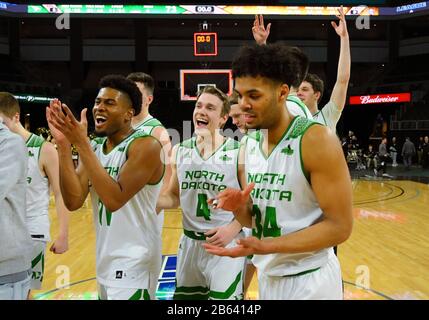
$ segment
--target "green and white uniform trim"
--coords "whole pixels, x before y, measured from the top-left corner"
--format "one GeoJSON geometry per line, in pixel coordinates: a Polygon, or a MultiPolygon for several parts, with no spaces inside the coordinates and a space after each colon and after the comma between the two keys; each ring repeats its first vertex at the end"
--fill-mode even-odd
{"type": "Polygon", "coordinates": [[[340,118],[342,113],[334,103],[333,101],[329,101],[324,107],[313,115],[311,113],[307,106],[301,101],[295,93],[288,95],[286,103],[289,112],[294,116],[300,116],[305,118],[314,120],[316,122],[324,125],[328,127],[336,133],[336,126],[340,118]]]}
{"type": "MultiPolygon", "coordinates": [[[[201,245],[201,241],[182,234],[179,244],[177,257],[176,276],[176,287],[174,299],[197,300],[215,299],[224,300],[239,300],[243,299],[243,278],[245,261],[245,257],[234,258],[217,256],[207,253],[201,245]]],[[[225,247],[230,248],[236,246],[236,240],[242,237],[241,232],[225,247]]]]}
{"type": "Polygon", "coordinates": [[[313,115],[313,120],[317,122],[325,125],[330,128],[333,132],[336,132],[336,126],[340,118],[342,113],[334,103],[333,101],[329,101],[324,107],[313,115]]]}
{"type": "MultiPolygon", "coordinates": [[[[238,286],[242,285],[243,271],[240,271],[236,276],[234,280],[228,288],[224,291],[217,291],[211,290],[207,287],[202,286],[188,287],[176,287],[173,299],[178,300],[209,300],[207,299],[216,300],[226,300],[230,299],[237,290],[238,286]]],[[[237,300],[242,300],[242,295],[237,296],[237,300]]]]}
{"type": "Polygon", "coordinates": [[[229,224],[233,219],[232,213],[224,210],[216,210],[207,204],[207,200],[216,196],[220,192],[228,187],[233,188],[240,188],[237,175],[237,164],[240,143],[230,138],[226,138],[223,144],[206,160],[201,157],[196,145],[196,137],[183,141],[178,147],[176,155],[177,174],[180,190],[180,202],[183,213],[183,229],[194,232],[205,232],[213,228],[229,224]]]}
{"type": "MultiPolygon", "coordinates": [[[[205,232],[211,229],[230,224],[234,217],[232,212],[214,209],[208,205],[207,200],[214,197],[227,187],[239,188],[237,165],[240,143],[230,138],[226,138],[223,144],[207,159],[203,159],[196,145],[196,137],[183,142],[177,147],[176,156],[177,175],[180,189],[180,202],[183,214],[183,223],[184,233],[181,237],[177,256],[176,277],[176,288],[174,299],[243,299],[243,279],[244,257],[235,258],[215,256],[207,253],[200,243],[206,239],[205,232]]],[[[241,232],[225,247],[229,248],[236,245],[235,240],[242,237],[241,232]]]]}
{"type": "Polygon", "coordinates": [[[313,116],[308,108],[298,97],[294,92],[293,94],[289,94],[286,101],[286,105],[289,112],[294,116],[300,116],[309,119],[313,119],[313,116]]]}
{"type": "Polygon", "coordinates": [[[26,143],[26,146],[28,150],[28,167],[27,178],[26,201],[27,225],[31,235],[37,235],[37,237],[32,240],[49,242],[50,240],[49,203],[50,198],[49,183],[47,176],[43,176],[39,167],[39,163],[42,147],[45,141],[42,137],[32,134],[31,134],[26,143]]]}
{"type": "MultiPolygon", "coordinates": [[[[152,133],[155,128],[160,127],[164,128],[164,127],[160,121],[149,114],[143,119],[142,123],[135,125],[133,129],[140,130],[145,133],[153,136],[152,133]]],[[[164,222],[164,210],[161,210],[158,214],[158,224],[159,232],[162,233],[162,230],[164,222]]],[[[165,155],[166,158],[169,155],[165,155]]]]}
{"type": "Polygon", "coordinates": [[[31,277],[31,289],[36,290],[40,290],[41,288],[44,276],[45,250],[46,252],[47,242],[45,241],[39,241],[33,238],[32,254],[31,269],[32,274],[31,277]]]}
{"type": "Polygon", "coordinates": [[[47,177],[42,175],[39,167],[39,163],[42,147],[45,142],[43,138],[32,133],[26,142],[26,146],[28,150],[28,165],[27,178],[26,201],[27,226],[33,241],[31,271],[32,269],[31,289],[40,289],[41,287],[44,275],[44,259],[47,243],[50,239],[49,201],[50,197],[49,182],[47,177]]]}
{"type": "MultiPolygon", "coordinates": [[[[255,182],[255,187],[251,194],[253,202],[252,232],[254,236],[261,238],[277,237],[301,230],[313,224],[322,214],[319,204],[304,171],[301,150],[301,141],[308,128],[317,123],[301,117],[295,117],[292,121],[279,142],[268,156],[262,152],[263,134],[258,130],[245,138],[245,171],[248,183],[255,182]]],[[[328,259],[330,248],[317,251],[294,254],[282,254],[254,255],[252,262],[260,271],[269,276],[280,276],[295,275],[310,270],[316,269],[325,264],[328,259]]]]}
{"type": "Polygon", "coordinates": [[[164,127],[161,122],[157,119],[150,115],[149,115],[145,117],[141,123],[133,127],[137,130],[141,130],[144,132],[149,135],[151,135],[153,130],[157,127],[164,127]]]}
{"type": "MultiPolygon", "coordinates": [[[[96,255],[97,279],[100,284],[117,288],[149,288],[151,274],[159,274],[161,263],[161,235],[158,228],[158,222],[155,210],[162,182],[155,185],[146,185],[139,191],[122,207],[115,212],[111,212],[107,209],[99,198],[94,187],[90,188],[92,202],[94,222],[97,236],[96,243],[96,255]]],[[[127,152],[130,145],[137,139],[149,136],[141,131],[136,131],[122,141],[106,155],[103,150],[107,138],[95,138],[91,143],[96,156],[112,178],[117,181],[120,172],[127,159],[127,152]]]]}

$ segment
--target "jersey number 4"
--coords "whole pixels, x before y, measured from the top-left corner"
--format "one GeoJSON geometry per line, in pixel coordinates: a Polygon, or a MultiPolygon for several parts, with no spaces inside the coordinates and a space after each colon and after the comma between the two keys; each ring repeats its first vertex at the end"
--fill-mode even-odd
{"type": "Polygon", "coordinates": [[[252,228],[252,235],[260,239],[262,237],[277,237],[281,235],[281,231],[277,224],[276,213],[276,208],[268,206],[266,207],[265,214],[264,224],[262,227],[262,214],[260,209],[257,205],[253,205],[252,215],[255,217],[255,228],[252,228]]]}
{"type": "Polygon", "coordinates": [[[204,217],[205,220],[210,221],[210,210],[208,206],[207,200],[207,195],[205,194],[198,194],[198,200],[196,214],[197,217],[204,217]]]}

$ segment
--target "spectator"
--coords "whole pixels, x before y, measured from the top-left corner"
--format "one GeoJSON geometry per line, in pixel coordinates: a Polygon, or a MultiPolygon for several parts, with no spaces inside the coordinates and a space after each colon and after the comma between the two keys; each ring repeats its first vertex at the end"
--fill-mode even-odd
{"type": "Polygon", "coordinates": [[[406,140],[404,144],[403,143],[402,153],[403,161],[405,166],[407,170],[409,170],[412,163],[412,158],[416,152],[416,150],[414,144],[410,139],[409,137],[406,137],[406,140]]]}
{"type": "Polygon", "coordinates": [[[423,151],[424,140],[422,136],[419,137],[419,142],[417,150],[418,161],[418,165],[422,165],[423,151]]]}
{"type": "Polygon", "coordinates": [[[366,163],[367,169],[369,169],[371,168],[371,164],[373,165],[372,168],[373,168],[376,175],[377,175],[377,155],[375,151],[373,150],[373,146],[369,144],[367,152],[364,155],[365,160],[366,158],[366,163]]]}
{"type": "Polygon", "coordinates": [[[387,151],[387,139],[385,138],[383,138],[381,143],[379,146],[379,150],[378,155],[380,159],[380,167],[376,170],[382,170],[382,174],[384,175],[388,175],[386,173],[386,162],[387,162],[389,158],[389,154],[387,151]]]}
{"type": "Polygon", "coordinates": [[[396,137],[393,137],[392,140],[392,142],[389,148],[391,159],[392,157],[392,167],[396,167],[398,166],[397,159],[397,148],[396,137]]]}

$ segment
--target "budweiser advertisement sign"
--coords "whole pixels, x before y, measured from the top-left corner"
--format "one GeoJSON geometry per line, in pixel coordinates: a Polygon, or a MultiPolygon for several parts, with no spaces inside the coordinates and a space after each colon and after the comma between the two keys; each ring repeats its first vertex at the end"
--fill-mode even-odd
{"type": "Polygon", "coordinates": [[[358,105],[365,104],[370,104],[389,103],[410,102],[411,100],[411,94],[409,93],[396,93],[392,94],[381,94],[375,95],[355,96],[351,96],[350,99],[350,104],[360,104],[358,105]]]}

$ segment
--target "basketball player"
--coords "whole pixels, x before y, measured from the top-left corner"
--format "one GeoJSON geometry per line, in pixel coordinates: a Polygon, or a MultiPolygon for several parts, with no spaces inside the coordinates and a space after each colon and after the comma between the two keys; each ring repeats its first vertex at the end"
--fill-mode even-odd
{"type": "Polygon", "coordinates": [[[230,103],[230,108],[229,117],[231,117],[232,121],[233,124],[237,127],[241,134],[245,135],[247,132],[247,128],[246,130],[243,114],[238,103],[238,96],[236,92],[234,92],[228,97],[229,105],[230,103]]]}
{"type": "MultiPolygon", "coordinates": [[[[342,5],[338,10],[339,23],[331,22],[332,27],[340,38],[340,51],[338,65],[337,79],[332,92],[329,102],[319,111],[318,104],[322,97],[324,89],[323,81],[316,74],[307,74],[297,91],[297,95],[309,109],[315,121],[326,125],[336,133],[336,126],[338,122],[345,105],[348,85],[350,77],[351,62],[349,38],[345,16],[342,5]]],[[[252,30],[256,42],[261,45],[266,43],[270,31],[271,23],[265,29],[262,15],[256,16],[252,30]]],[[[302,115],[293,110],[289,110],[295,115],[302,115]]]]}
{"type": "Polygon", "coordinates": [[[68,107],[58,101],[53,101],[47,109],[47,120],[57,144],[60,160],[61,188],[66,205],[71,210],[80,209],[90,191],[97,236],[96,241],[98,290],[100,299],[116,299],[127,300],[154,299],[161,261],[160,249],[161,241],[155,208],[162,182],[164,167],[159,155],[162,149],[161,144],[153,137],[133,129],[131,125],[132,117],[141,111],[141,94],[134,82],[122,76],[110,75],[101,79],[98,93],[92,110],[95,123],[95,133],[99,137],[90,142],[87,137],[86,109],[82,109],[80,122],[76,120],[68,107]],[[75,172],[71,158],[70,143],[75,144],[80,156],[80,162],[75,172]]]}
{"type": "MultiPolygon", "coordinates": [[[[2,116],[0,116],[0,234],[0,300],[25,300],[30,290],[31,278],[32,241],[26,223],[26,202],[25,204],[27,182],[26,181],[27,163],[28,157],[24,142],[19,136],[13,133],[4,125],[2,116]]],[[[3,92],[0,95],[0,105],[8,102],[10,95],[3,92]]]]}
{"type": "Polygon", "coordinates": [[[45,250],[50,239],[49,205],[50,197],[50,187],[52,187],[55,199],[55,205],[59,223],[59,233],[49,250],[56,254],[62,254],[68,250],[68,211],[65,206],[62,197],[59,184],[59,167],[57,151],[51,143],[25,129],[20,122],[20,107],[18,102],[10,93],[0,93],[0,114],[3,118],[5,123],[11,131],[21,136],[25,142],[28,150],[28,164],[26,198],[26,207],[27,225],[33,241],[32,276],[31,289],[41,289],[44,273],[45,250]]]}
{"type": "Polygon", "coordinates": [[[253,237],[248,237],[237,241],[238,245],[231,248],[223,248],[209,244],[202,244],[208,252],[222,256],[240,257],[254,254],[253,261],[258,270],[259,293],[260,299],[342,299],[341,271],[338,259],[333,252],[332,247],[346,240],[350,235],[352,228],[352,197],[350,176],[338,139],[331,130],[311,120],[292,116],[284,106],[291,84],[296,76],[295,66],[291,61],[290,48],[280,44],[271,45],[247,47],[242,49],[232,63],[232,70],[235,81],[235,90],[239,95],[239,102],[245,117],[246,127],[257,130],[246,138],[241,149],[240,166],[244,166],[240,180],[245,190],[227,189],[219,193],[215,199],[210,199],[209,203],[224,210],[231,210],[242,225],[253,226],[253,237]]]}
{"type": "MultiPolygon", "coordinates": [[[[168,186],[168,184],[171,174],[171,167],[169,163],[166,163],[171,153],[171,144],[169,135],[167,131],[160,121],[152,116],[149,112],[149,107],[153,100],[153,94],[155,85],[154,80],[150,75],[142,72],[128,74],[127,78],[135,82],[142,95],[142,111],[132,119],[132,125],[135,129],[140,130],[147,134],[152,135],[161,142],[163,149],[163,154],[167,159],[163,159],[165,166],[165,170],[164,179],[161,191],[161,193],[165,191],[168,186]]],[[[160,234],[162,230],[164,219],[164,211],[158,212],[160,234]]]]}
{"type": "Polygon", "coordinates": [[[174,146],[171,157],[172,173],[168,190],[160,196],[157,206],[162,209],[175,208],[180,204],[183,214],[183,222],[184,234],[181,238],[177,257],[176,288],[174,299],[218,299],[222,300],[243,298],[242,283],[244,264],[244,258],[236,260],[228,257],[218,257],[210,255],[200,245],[205,242],[222,247],[231,247],[235,245],[233,240],[241,237],[241,225],[235,220],[232,213],[224,210],[213,211],[208,205],[207,200],[228,186],[235,188],[240,188],[237,175],[237,167],[239,143],[218,133],[228,119],[229,105],[227,96],[215,87],[206,86],[198,95],[193,114],[193,119],[196,137],[192,138],[174,146]]]}

